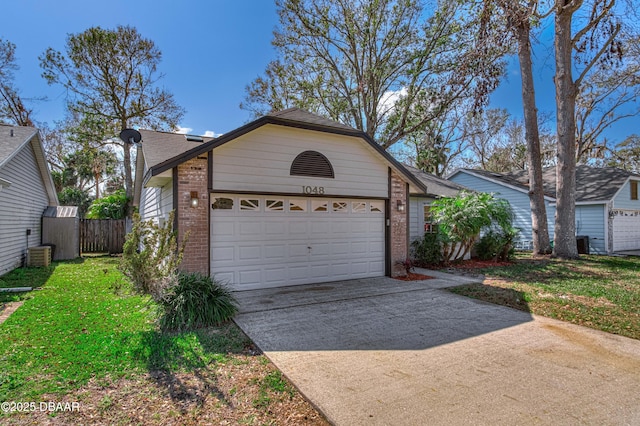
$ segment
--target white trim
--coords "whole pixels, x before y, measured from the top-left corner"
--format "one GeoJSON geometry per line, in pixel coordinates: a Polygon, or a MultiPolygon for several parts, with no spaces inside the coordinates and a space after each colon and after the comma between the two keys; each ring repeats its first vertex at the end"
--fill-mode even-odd
{"type": "Polygon", "coordinates": [[[605,221],[604,225],[604,230],[605,250],[607,254],[609,254],[613,252],[612,241],[610,245],[609,236],[609,225],[611,221],[611,227],[612,225],[612,218],[609,217],[609,213],[610,209],[609,207],[609,203],[605,203],[604,220],[605,221]]]}
{"type": "Polygon", "coordinates": [[[638,180],[640,183],[640,177],[635,176],[631,175],[625,181],[616,192],[611,199],[613,201],[617,197],[628,182],[633,178],[635,179],[633,180],[638,180]]]}
{"type": "MultiPolygon", "coordinates": [[[[459,173],[466,173],[472,176],[494,183],[504,187],[512,189],[525,194],[528,196],[529,191],[519,187],[494,179],[492,179],[482,175],[474,173],[471,171],[464,169],[458,169],[451,174],[447,179],[450,180],[454,176],[459,173]]],[[[555,198],[544,195],[544,199],[550,202],[556,200],[555,198]]]]}
{"type": "Polygon", "coordinates": [[[11,182],[7,180],[0,178],[0,191],[3,189],[5,189],[11,186],[11,182]]]}

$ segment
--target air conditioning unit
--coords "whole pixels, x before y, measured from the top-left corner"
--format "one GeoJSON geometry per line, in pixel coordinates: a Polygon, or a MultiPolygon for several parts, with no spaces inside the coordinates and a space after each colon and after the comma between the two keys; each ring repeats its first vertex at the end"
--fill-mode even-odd
{"type": "Polygon", "coordinates": [[[27,266],[46,267],[50,266],[51,260],[51,246],[38,246],[36,247],[30,247],[28,250],[27,262],[27,266]]]}

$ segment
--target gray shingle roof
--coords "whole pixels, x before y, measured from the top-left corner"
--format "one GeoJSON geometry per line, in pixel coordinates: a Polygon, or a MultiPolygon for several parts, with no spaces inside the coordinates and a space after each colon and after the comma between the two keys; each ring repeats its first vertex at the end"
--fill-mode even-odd
{"type": "MultiPolygon", "coordinates": [[[[612,199],[629,177],[633,176],[640,179],[639,175],[621,169],[608,167],[604,168],[600,168],[583,165],[576,166],[576,202],[607,201],[612,199]]],[[[523,171],[512,172],[503,174],[479,170],[466,169],[476,174],[517,187],[528,190],[528,171],[523,171]]],[[[555,198],[556,190],[556,167],[543,168],[543,184],[545,195],[555,198]]]]}
{"type": "Polygon", "coordinates": [[[144,155],[147,167],[151,167],[173,158],[214,139],[211,137],[202,137],[203,142],[192,141],[188,141],[184,134],[171,133],[146,130],[140,130],[142,138],[142,144],[144,151],[144,155]]]}
{"type": "Polygon", "coordinates": [[[410,172],[427,187],[426,194],[443,197],[455,197],[459,191],[466,189],[466,188],[454,182],[443,179],[431,174],[426,173],[412,166],[405,165],[405,168],[410,172]]]}
{"type": "Polygon", "coordinates": [[[267,116],[277,117],[281,119],[304,123],[313,124],[329,128],[332,128],[344,130],[357,130],[352,127],[344,124],[321,116],[298,108],[290,108],[285,110],[269,113],[267,116]]]}
{"type": "Polygon", "coordinates": [[[20,126],[0,125],[0,168],[15,154],[18,149],[30,139],[37,131],[37,129],[30,127],[20,126]],[[13,137],[11,135],[13,131],[13,137]]]}

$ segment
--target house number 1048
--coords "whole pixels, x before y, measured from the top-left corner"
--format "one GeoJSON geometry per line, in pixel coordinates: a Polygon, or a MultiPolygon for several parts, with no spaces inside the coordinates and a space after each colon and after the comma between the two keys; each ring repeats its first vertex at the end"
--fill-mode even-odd
{"type": "Polygon", "coordinates": [[[302,186],[302,192],[305,194],[313,194],[320,195],[325,193],[325,191],[324,187],[320,186],[321,187],[315,186],[302,186]]]}

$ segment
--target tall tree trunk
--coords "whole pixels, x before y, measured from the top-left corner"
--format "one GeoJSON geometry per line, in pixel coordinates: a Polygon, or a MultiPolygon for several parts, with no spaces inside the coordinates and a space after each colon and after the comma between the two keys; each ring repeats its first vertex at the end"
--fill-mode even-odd
{"type": "Polygon", "coordinates": [[[575,114],[575,104],[577,93],[576,87],[572,75],[572,42],[571,27],[573,14],[582,2],[578,0],[558,0],[556,5],[555,20],[555,50],[556,72],[554,80],[556,90],[557,142],[556,191],[557,202],[556,207],[554,244],[553,254],[558,257],[567,259],[578,258],[576,239],[575,212],[576,178],[575,180],[576,159],[575,137],[576,133],[575,114]]]}
{"type": "MultiPolygon", "coordinates": [[[[126,195],[129,200],[133,200],[133,183],[131,161],[131,145],[125,142],[123,145],[124,154],[123,159],[124,163],[125,179],[125,187],[126,195]]],[[[127,213],[127,217],[132,217],[133,211],[133,207],[131,201],[128,205],[127,213]]]]}
{"type": "Polygon", "coordinates": [[[527,153],[526,158],[529,177],[529,192],[532,227],[533,255],[549,254],[551,251],[543,186],[542,171],[537,112],[532,69],[530,35],[530,26],[529,17],[527,16],[520,20],[519,24],[514,28],[518,45],[518,53],[522,82],[522,94],[525,128],[525,136],[527,147],[527,153]]]}

